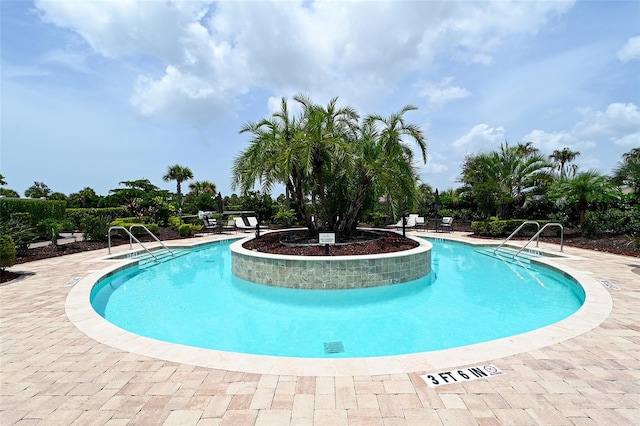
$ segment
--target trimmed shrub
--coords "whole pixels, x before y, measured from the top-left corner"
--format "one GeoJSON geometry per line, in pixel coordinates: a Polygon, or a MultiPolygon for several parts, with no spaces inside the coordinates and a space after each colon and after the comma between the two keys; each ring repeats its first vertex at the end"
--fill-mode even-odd
{"type": "MultiPolygon", "coordinates": [[[[127,231],[133,225],[144,225],[149,231],[153,233],[157,233],[159,229],[159,225],[154,223],[146,223],[145,221],[149,219],[139,218],[127,217],[125,218],[117,218],[111,222],[111,226],[121,226],[127,228],[127,231]]],[[[146,231],[140,227],[134,227],[130,232],[135,236],[148,235],[146,231]]],[[[127,234],[119,232],[123,236],[127,234]]]]}
{"type": "Polygon", "coordinates": [[[202,225],[198,225],[188,224],[184,224],[180,225],[178,229],[178,233],[183,237],[189,237],[195,232],[200,231],[203,227],[202,225]]]}
{"type": "Polygon", "coordinates": [[[0,198],[0,220],[8,220],[12,214],[19,213],[29,213],[31,218],[31,225],[34,226],[42,220],[51,218],[63,221],[66,217],[66,202],[62,201],[33,199],[14,199],[0,198]]]}
{"type": "MultiPolygon", "coordinates": [[[[494,237],[507,237],[521,225],[526,220],[522,219],[500,220],[492,220],[493,218],[487,221],[473,221],[471,224],[471,228],[474,234],[483,236],[494,237]]],[[[538,228],[532,224],[524,226],[518,235],[524,236],[532,236],[536,233],[538,228]]],[[[543,220],[537,220],[541,228],[549,221],[543,220]]]]}
{"type": "Polygon", "coordinates": [[[0,235],[0,272],[5,270],[5,269],[14,265],[16,256],[16,248],[13,240],[11,236],[7,235],[0,235]]]}

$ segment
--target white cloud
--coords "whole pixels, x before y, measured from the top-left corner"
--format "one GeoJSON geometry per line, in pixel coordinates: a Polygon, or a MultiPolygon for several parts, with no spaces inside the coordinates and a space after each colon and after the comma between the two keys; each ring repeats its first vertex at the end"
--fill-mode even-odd
{"type": "Polygon", "coordinates": [[[440,107],[449,102],[469,97],[472,94],[467,89],[456,86],[452,86],[453,77],[447,77],[438,83],[428,82],[420,82],[415,85],[419,90],[419,95],[422,96],[427,97],[429,101],[429,105],[435,107],[440,107]]]}
{"type": "Polygon", "coordinates": [[[640,60],[640,36],[636,36],[628,39],[626,43],[617,53],[619,59],[624,63],[635,60],[640,60]]]}
{"type": "Polygon", "coordinates": [[[452,144],[452,146],[467,153],[490,150],[505,141],[505,129],[502,127],[493,127],[483,123],[475,126],[465,135],[455,140],[452,144]]]}
{"type": "MultiPolygon", "coordinates": [[[[42,20],[78,33],[94,51],[108,58],[129,57],[158,60],[162,67],[138,79],[131,102],[144,115],[167,111],[189,116],[194,109],[188,102],[200,105],[207,99],[221,110],[230,108],[236,98],[254,88],[266,89],[277,95],[300,92],[325,94],[327,99],[339,93],[343,99],[363,99],[393,93],[395,87],[408,73],[426,70],[435,56],[445,55],[467,62],[488,63],[510,36],[535,34],[551,17],[564,13],[572,6],[572,2],[519,2],[505,4],[501,2],[405,2],[383,1],[370,2],[296,1],[277,2],[145,1],[85,1],[36,1],[42,20]]],[[[445,80],[428,95],[435,105],[468,96],[466,89],[453,86],[445,80]]]]}
{"type": "Polygon", "coordinates": [[[46,63],[60,64],[73,70],[84,73],[90,73],[90,68],[86,65],[86,56],[78,52],[65,50],[51,50],[43,58],[46,63]]]}
{"type": "Polygon", "coordinates": [[[603,111],[595,111],[589,108],[578,109],[583,118],[570,130],[554,132],[546,132],[542,130],[535,130],[525,136],[522,140],[531,141],[538,147],[544,151],[551,151],[565,147],[590,150],[603,143],[613,143],[620,146],[631,147],[640,146],[640,111],[634,103],[612,103],[603,111]]]}

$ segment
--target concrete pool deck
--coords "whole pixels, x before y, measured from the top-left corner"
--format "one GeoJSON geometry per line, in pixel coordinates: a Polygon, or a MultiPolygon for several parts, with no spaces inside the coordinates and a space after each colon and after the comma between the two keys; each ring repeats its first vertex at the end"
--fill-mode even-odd
{"type": "MultiPolygon", "coordinates": [[[[107,250],[72,255],[14,266],[11,270],[33,274],[0,287],[0,424],[111,424],[294,425],[515,424],[620,425],[640,423],[640,279],[640,259],[565,247],[566,258],[548,259],[549,264],[568,268],[600,285],[600,298],[612,300],[611,313],[601,322],[596,317],[577,335],[544,342],[547,332],[520,353],[500,354],[500,345],[489,346],[477,363],[490,363],[504,371],[505,375],[430,388],[420,375],[473,365],[474,359],[445,357],[442,363],[400,365],[396,356],[387,358],[389,374],[365,374],[357,367],[331,375],[310,374],[314,360],[306,360],[298,374],[263,373],[227,370],[214,363],[202,366],[195,360],[167,361],[95,341],[77,328],[64,311],[67,298],[77,278],[86,279],[114,262],[102,260],[107,250]],[[600,282],[614,284],[619,290],[607,288],[600,282]]],[[[462,233],[451,233],[444,237],[468,241],[462,233]]],[[[417,232],[417,236],[441,237],[441,234],[417,232]]],[[[118,246],[114,252],[125,251],[129,246],[118,246]]],[[[558,250],[541,244],[542,249],[558,250]]],[[[575,324],[568,323],[571,333],[575,324]]]]}

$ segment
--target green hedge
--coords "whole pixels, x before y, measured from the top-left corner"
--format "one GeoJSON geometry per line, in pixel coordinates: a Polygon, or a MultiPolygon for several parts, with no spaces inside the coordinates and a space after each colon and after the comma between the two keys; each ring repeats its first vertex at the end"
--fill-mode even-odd
{"type": "Polygon", "coordinates": [[[0,198],[0,220],[6,220],[10,219],[12,214],[19,213],[29,213],[32,226],[36,226],[41,221],[47,219],[65,220],[66,216],[66,201],[45,200],[37,199],[13,199],[0,198]]]}
{"type": "MultiPolygon", "coordinates": [[[[143,225],[150,231],[155,234],[159,231],[159,225],[154,223],[145,223],[145,221],[137,218],[126,217],[128,218],[120,218],[115,220],[111,222],[111,226],[121,226],[127,228],[128,231],[132,225],[136,225],[138,224],[143,225]]],[[[135,236],[148,235],[144,229],[140,227],[136,227],[131,230],[131,233],[135,236]]],[[[125,233],[120,231],[121,235],[125,235],[125,233]]]]}
{"type": "MultiPolygon", "coordinates": [[[[524,219],[512,219],[510,220],[497,220],[475,221],[471,222],[471,228],[474,234],[482,236],[495,237],[507,237],[525,221],[524,219]]],[[[537,232],[538,228],[533,224],[529,224],[522,228],[518,235],[531,237],[537,232]]],[[[550,221],[542,220],[536,220],[539,224],[541,228],[550,221]]]]}

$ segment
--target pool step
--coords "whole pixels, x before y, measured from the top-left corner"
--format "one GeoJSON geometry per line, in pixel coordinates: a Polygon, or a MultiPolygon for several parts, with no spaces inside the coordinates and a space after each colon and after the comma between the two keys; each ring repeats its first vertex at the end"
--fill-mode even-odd
{"type": "Polygon", "coordinates": [[[476,250],[479,253],[505,261],[512,263],[524,263],[529,264],[531,259],[537,258],[542,256],[542,252],[538,249],[527,249],[521,252],[515,257],[518,251],[515,249],[503,246],[499,250],[495,251],[495,248],[491,247],[480,248],[476,250]]]}
{"type": "Polygon", "coordinates": [[[153,256],[146,252],[138,252],[129,258],[138,260],[138,265],[139,269],[144,269],[164,262],[186,254],[188,253],[188,250],[175,250],[175,249],[170,252],[167,250],[155,250],[151,252],[153,256]]]}

